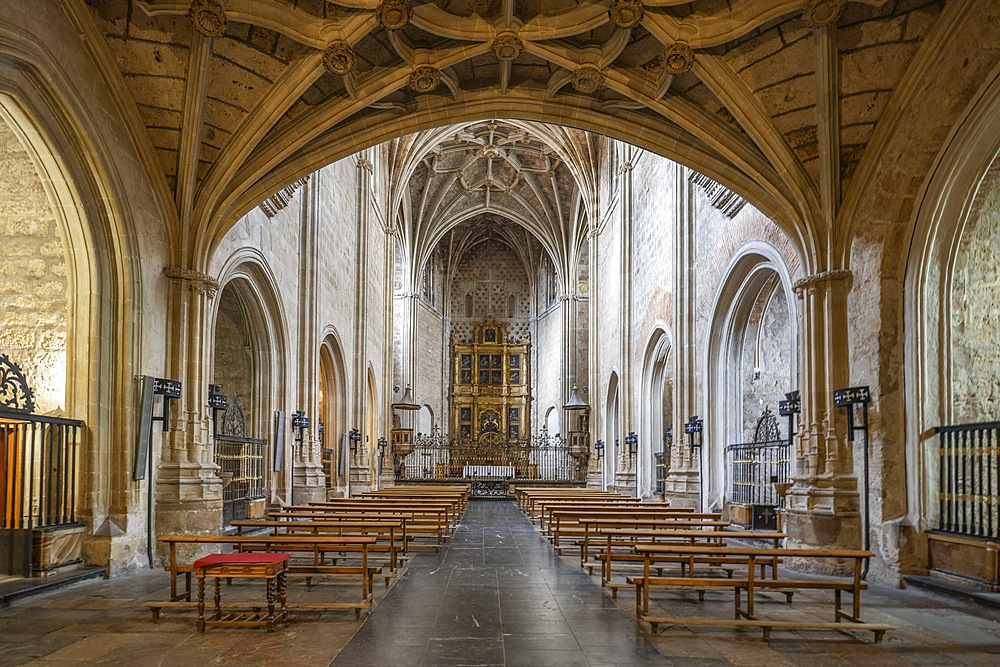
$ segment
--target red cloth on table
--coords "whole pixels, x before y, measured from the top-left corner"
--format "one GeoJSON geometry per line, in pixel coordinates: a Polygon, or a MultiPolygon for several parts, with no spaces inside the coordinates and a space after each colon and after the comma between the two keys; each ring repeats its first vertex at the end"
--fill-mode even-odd
{"type": "Polygon", "coordinates": [[[194,562],[193,567],[198,568],[213,565],[232,563],[251,563],[255,564],[270,563],[280,563],[289,560],[289,554],[285,553],[230,553],[228,554],[212,554],[199,559],[194,562]]]}

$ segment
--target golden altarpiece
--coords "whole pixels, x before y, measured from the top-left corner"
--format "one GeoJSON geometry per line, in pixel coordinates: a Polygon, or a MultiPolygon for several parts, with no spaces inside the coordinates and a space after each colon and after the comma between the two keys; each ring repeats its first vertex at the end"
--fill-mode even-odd
{"type": "Polygon", "coordinates": [[[468,461],[452,459],[452,466],[479,465],[512,466],[525,472],[527,464],[527,447],[511,447],[510,443],[521,441],[526,445],[530,438],[530,370],[529,365],[530,343],[508,339],[506,328],[488,315],[485,321],[476,325],[472,343],[453,342],[451,431],[453,438],[462,444],[461,449],[468,461]]]}

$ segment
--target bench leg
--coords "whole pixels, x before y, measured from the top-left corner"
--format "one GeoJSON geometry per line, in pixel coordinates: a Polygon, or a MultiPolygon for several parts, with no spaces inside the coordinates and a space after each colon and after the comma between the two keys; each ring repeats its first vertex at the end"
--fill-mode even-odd
{"type": "Polygon", "coordinates": [[[215,621],[221,620],[221,597],[220,578],[215,576],[214,581],[214,604],[215,608],[214,617],[215,621]]]}
{"type": "Polygon", "coordinates": [[[203,574],[199,572],[199,576],[197,577],[198,599],[197,610],[198,608],[198,617],[196,625],[198,632],[205,632],[205,616],[204,593],[205,584],[203,574]]]}
{"type": "Polygon", "coordinates": [[[274,632],[275,628],[275,603],[277,584],[276,577],[268,577],[265,581],[266,596],[267,604],[267,615],[265,619],[268,632],[274,632]]]}

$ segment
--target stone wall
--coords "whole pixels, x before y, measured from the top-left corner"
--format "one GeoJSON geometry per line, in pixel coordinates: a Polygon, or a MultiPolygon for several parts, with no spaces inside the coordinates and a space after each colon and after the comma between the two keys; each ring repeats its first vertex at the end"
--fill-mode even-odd
{"type": "Polygon", "coordinates": [[[534,366],[531,370],[534,389],[532,408],[532,425],[537,430],[545,423],[546,415],[550,408],[555,408],[561,431],[565,428],[562,406],[565,401],[562,388],[564,371],[563,367],[565,343],[563,336],[561,301],[538,317],[532,352],[534,366]]]}
{"type": "Polygon", "coordinates": [[[470,343],[476,325],[490,315],[507,327],[508,336],[512,336],[517,340],[526,340],[531,314],[531,297],[528,278],[521,262],[507,244],[491,238],[476,245],[463,255],[455,272],[451,288],[450,312],[452,339],[470,343]],[[514,300],[513,317],[509,316],[511,296],[514,300]]]}
{"type": "Polygon", "coordinates": [[[951,382],[954,423],[995,421],[1000,413],[1000,271],[997,260],[1000,255],[1000,179],[993,173],[993,182],[983,189],[977,212],[969,221],[962,237],[952,280],[951,303],[951,382]]]}
{"type": "Polygon", "coordinates": [[[0,354],[5,354],[22,369],[34,394],[37,414],[65,410],[67,315],[67,271],[64,241],[48,195],[30,156],[13,130],[0,118],[0,354]]]}
{"type": "Polygon", "coordinates": [[[242,403],[246,414],[254,414],[253,391],[253,371],[250,350],[250,333],[247,321],[234,285],[230,284],[224,288],[220,294],[220,302],[216,322],[214,340],[213,377],[214,383],[222,385],[221,389],[231,403],[238,400],[242,403]]]}
{"type": "MultiPolygon", "coordinates": [[[[794,388],[797,381],[791,377],[791,331],[787,301],[775,274],[767,283],[759,295],[742,339],[742,350],[740,354],[743,402],[742,424],[742,442],[751,442],[758,419],[766,408],[777,416],[779,401],[784,399],[784,394],[794,388]]],[[[786,428],[783,421],[779,419],[779,428],[786,428]]]]}
{"type": "Polygon", "coordinates": [[[447,433],[451,422],[448,410],[450,404],[448,398],[451,387],[450,364],[450,347],[446,337],[445,322],[440,314],[422,302],[417,302],[417,311],[416,348],[412,362],[415,372],[414,399],[420,404],[430,406],[434,416],[434,425],[441,427],[443,433],[447,433]]]}

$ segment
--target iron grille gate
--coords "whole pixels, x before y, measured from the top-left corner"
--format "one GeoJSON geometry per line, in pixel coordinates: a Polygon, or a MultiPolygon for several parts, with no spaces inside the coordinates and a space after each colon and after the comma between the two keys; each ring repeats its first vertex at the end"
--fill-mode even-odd
{"type": "Polygon", "coordinates": [[[578,483],[585,475],[586,458],[572,456],[568,442],[559,435],[549,436],[543,429],[542,433],[527,440],[505,440],[482,437],[476,441],[468,438],[451,439],[437,432],[430,435],[418,434],[414,440],[413,449],[396,468],[396,479],[441,480],[476,477],[480,471],[502,470],[504,476],[514,480],[522,480],[578,483]]]}
{"type": "Polygon", "coordinates": [[[939,503],[938,529],[957,534],[994,540],[1000,539],[1000,510],[995,509],[1000,499],[1000,421],[939,427],[935,429],[939,437],[938,499],[939,503]]]}
{"type": "Polygon", "coordinates": [[[223,480],[223,526],[233,521],[248,518],[248,506],[251,501],[265,498],[264,488],[266,440],[245,437],[246,425],[242,404],[235,400],[226,407],[222,421],[215,436],[215,462],[220,468],[219,473],[223,480]]]}
{"type": "Polygon", "coordinates": [[[757,422],[753,442],[732,444],[727,447],[727,465],[730,482],[728,500],[732,503],[750,506],[763,506],[773,508],[778,505],[778,494],[774,484],[790,482],[790,442],[781,440],[776,417],[767,407],[757,422]]]}
{"type": "Polygon", "coordinates": [[[33,531],[76,524],[78,464],[84,422],[77,420],[34,415],[33,394],[19,368],[5,355],[0,355],[0,574],[28,576],[32,573],[33,531]]]}

